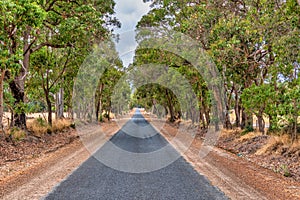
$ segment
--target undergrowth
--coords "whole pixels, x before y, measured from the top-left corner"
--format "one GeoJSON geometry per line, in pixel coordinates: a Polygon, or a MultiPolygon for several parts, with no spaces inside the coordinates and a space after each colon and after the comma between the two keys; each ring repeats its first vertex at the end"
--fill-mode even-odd
{"type": "Polygon", "coordinates": [[[40,118],[39,118],[29,121],[27,124],[28,131],[33,135],[39,137],[44,136],[42,135],[49,134],[59,132],[71,127],[72,123],[71,120],[67,119],[62,119],[54,120],[52,124],[52,128],[44,119],[40,118]]]}
{"type": "Polygon", "coordinates": [[[26,132],[24,130],[14,127],[16,128],[12,128],[8,133],[9,134],[9,138],[10,138],[15,141],[19,141],[25,138],[26,136],[26,132]]]}

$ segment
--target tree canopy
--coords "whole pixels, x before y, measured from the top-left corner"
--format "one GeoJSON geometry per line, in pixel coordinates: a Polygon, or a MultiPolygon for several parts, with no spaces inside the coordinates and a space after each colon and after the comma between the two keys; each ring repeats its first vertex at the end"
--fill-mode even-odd
{"type": "Polygon", "coordinates": [[[296,138],[299,132],[300,98],[299,79],[300,63],[299,49],[300,39],[300,6],[296,0],[281,1],[277,0],[266,1],[246,0],[183,0],[179,1],[169,0],[151,0],[151,10],[138,22],[136,40],[138,44],[133,63],[125,69],[117,52],[112,36],[113,29],[120,27],[120,23],[114,16],[115,1],[93,0],[84,1],[36,0],[0,0],[0,120],[2,121],[4,110],[9,110],[13,117],[11,125],[26,129],[26,113],[48,110],[48,124],[52,123],[51,113],[55,110],[57,117],[63,117],[63,112],[68,112],[70,116],[101,120],[105,117],[110,118],[110,111],[117,115],[134,106],[142,106],[162,116],[168,116],[171,122],[182,119],[190,120],[204,130],[211,124],[217,122],[213,115],[221,115],[223,127],[228,128],[238,127],[247,132],[253,130],[256,124],[259,131],[284,131],[296,138]],[[197,48],[169,50],[154,48],[157,41],[164,45],[170,45],[162,40],[152,41],[150,35],[161,36],[172,31],[182,34],[169,38],[178,46],[184,36],[191,38],[197,48]],[[204,66],[213,64],[217,70],[199,71],[188,57],[204,66]],[[102,67],[87,71],[82,70],[82,63],[88,63],[86,69],[93,65],[102,67]],[[154,83],[143,81],[142,77],[152,78],[157,75],[154,83]],[[217,86],[225,93],[216,100],[217,86]],[[92,89],[88,89],[84,84],[97,85],[92,89]],[[74,99],[78,100],[79,107],[74,108],[74,99]],[[223,113],[217,113],[213,108],[217,106],[223,113]],[[184,92],[190,89],[193,95],[189,96],[184,92]],[[146,33],[140,30],[144,28],[151,30],[146,33]],[[208,77],[221,77],[208,81],[208,77]],[[74,86],[75,76],[79,84],[74,86]],[[219,100],[224,104],[224,108],[218,104],[219,100]],[[85,79],[78,78],[78,73],[82,75],[85,79]],[[74,90],[85,92],[77,94],[74,90]],[[144,48],[148,45],[153,48],[144,48]]]}

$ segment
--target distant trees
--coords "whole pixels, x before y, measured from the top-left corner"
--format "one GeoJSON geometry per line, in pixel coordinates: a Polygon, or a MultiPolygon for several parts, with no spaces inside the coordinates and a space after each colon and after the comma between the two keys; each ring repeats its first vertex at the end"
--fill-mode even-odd
{"type": "MultiPolygon", "coordinates": [[[[120,59],[116,50],[115,45],[111,39],[99,43],[99,45],[93,45],[93,51],[86,58],[83,62],[82,66],[79,70],[75,80],[72,102],[73,108],[77,119],[92,122],[102,121],[105,116],[109,121],[111,112],[115,107],[115,103],[120,106],[124,104],[120,103],[124,99],[113,99],[114,97],[120,97],[119,94],[115,91],[120,91],[120,85],[116,88],[119,80],[124,74],[123,64],[120,59]],[[117,96],[114,95],[114,92],[118,94],[117,96]]],[[[130,88],[123,91],[125,96],[130,96],[130,88]]],[[[126,84],[122,87],[126,88],[126,84]]]]}
{"type": "Polygon", "coordinates": [[[122,85],[122,87],[117,88],[115,87],[123,74],[124,76],[124,72],[122,69],[122,65],[120,60],[116,59],[117,60],[107,63],[109,65],[101,77],[99,81],[98,86],[96,92],[96,120],[103,121],[103,112],[106,113],[104,117],[110,120],[110,114],[114,108],[114,114],[120,114],[124,109],[124,111],[129,109],[123,106],[129,104],[126,101],[127,96],[130,96],[131,91],[126,88],[129,85],[122,85]]]}

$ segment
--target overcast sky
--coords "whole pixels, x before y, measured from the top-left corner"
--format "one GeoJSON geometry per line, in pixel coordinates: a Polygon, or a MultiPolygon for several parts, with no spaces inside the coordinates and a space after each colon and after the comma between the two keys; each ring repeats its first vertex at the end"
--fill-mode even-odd
{"type": "Polygon", "coordinates": [[[134,33],[135,27],[140,19],[144,15],[148,12],[150,8],[149,7],[150,3],[143,3],[143,0],[115,0],[116,4],[115,9],[117,19],[118,18],[122,25],[121,29],[118,29],[114,32],[120,34],[120,39],[119,43],[116,44],[117,51],[119,52],[120,57],[123,61],[124,66],[128,67],[128,64],[132,62],[132,59],[134,55],[134,51],[137,45],[135,41],[135,35],[134,33]]]}

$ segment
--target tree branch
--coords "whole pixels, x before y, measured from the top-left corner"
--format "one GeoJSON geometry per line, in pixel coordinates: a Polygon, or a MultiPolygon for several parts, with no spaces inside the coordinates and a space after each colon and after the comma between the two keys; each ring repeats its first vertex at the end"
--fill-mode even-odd
{"type": "Polygon", "coordinates": [[[24,57],[28,52],[28,50],[29,52],[31,48],[34,43],[36,42],[37,38],[38,37],[34,37],[34,39],[29,45],[23,54],[24,57]]]}
{"type": "Polygon", "coordinates": [[[67,55],[67,58],[64,64],[63,68],[57,77],[52,83],[49,88],[50,89],[55,85],[62,76],[64,73],[66,69],[67,65],[69,61],[70,54],[70,50],[67,55]]]}
{"type": "Polygon", "coordinates": [[[46,12],[50,11],[54,5],[57,1],[58,0],[53,0],[55,1],[52,1],[46,10],[46,12]]]}
{"type": "Polygon", "coordinates": [[[35,46],[37,47],[32,48],[31,51],[32,53],[42,48],[43,47],[48,46],[46,47],[59,48],[63,48],[70,47],[74,46],[70,43],[64,44],[54,44],[47,42],[43,43],[40,43],[42,44],[35,46]]]}

